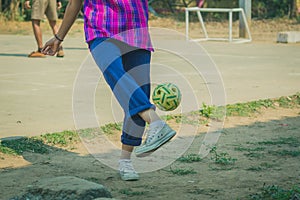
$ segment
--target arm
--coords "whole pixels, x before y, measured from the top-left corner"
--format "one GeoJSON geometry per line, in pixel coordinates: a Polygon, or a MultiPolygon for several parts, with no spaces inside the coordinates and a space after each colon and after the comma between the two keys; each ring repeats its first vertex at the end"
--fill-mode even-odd
{"type": "Polygon", "coordinates": [[[31,8],[30,1],[29,0],[25,0],[24,5],[25,9],[30,9],[31,8]]]}
{"type": "Polygon", "coordinates": [[[70,0],[66,8],[65,15],[64,13],[64,18],[56,36],[48,41],[44,46],[41,52],[47,55],[55,55],[61,43],[67,34],[71,27],[75,21],[80,10],[82,3],[82,1],[80,0],[70,0]]]}
{"type": "Polygon", "coordinates": [[[60,10],[62,8],[62,4],[60,0],[58,0],[57,3],[57,9],[60,10]]]}

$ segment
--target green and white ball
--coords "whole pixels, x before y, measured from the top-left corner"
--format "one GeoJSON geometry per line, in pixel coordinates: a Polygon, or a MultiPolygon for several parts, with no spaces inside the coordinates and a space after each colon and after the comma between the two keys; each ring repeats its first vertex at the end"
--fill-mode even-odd
{"type": "Polygon", "coordinates": [[[154,90],[152,96],[152,100],[155,105],[161,110],[166,111],[171,111],[176,109],[179,105],[181,101],[181,93],[179,89],[175,84],[171,83],[162,83],[164,84],[159,84],[154,90]]]}

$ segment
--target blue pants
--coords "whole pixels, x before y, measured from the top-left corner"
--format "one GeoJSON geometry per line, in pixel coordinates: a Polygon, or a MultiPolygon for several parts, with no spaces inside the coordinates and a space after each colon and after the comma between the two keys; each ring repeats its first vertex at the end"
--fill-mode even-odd
{"type": "Polygon", "coordinates": [[[145,126],[145,122],[138,114],[139,112],[156,107],[149,101],[150,95],[150,66],[151,52],[146,50],[130,46],[122,42],[113,39],[105,38],[98,38],[89,43],[89,48],[96,63],[102,72],[104,77],[124,111],[124,117],[122,134],[121,138],[121,142],[127,145],[136,146],[140,145],[145,126]]]}

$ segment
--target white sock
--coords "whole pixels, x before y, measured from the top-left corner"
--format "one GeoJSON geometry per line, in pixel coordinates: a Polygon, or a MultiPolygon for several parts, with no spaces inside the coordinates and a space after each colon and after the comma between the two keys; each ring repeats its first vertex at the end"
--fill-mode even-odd
{"type": "Polygon", "coordinates": [[[158,128],[162,128],[166,123],[162,120],[157,120],[155,121],[151,123],[150,122],[149,128],[152,129],[158,127],[158,128]]]}
{"type": "Polygon", "coordinates": [[[122,162],[126,162],[127,161],[128,162],[132,160],[130,159],[119,159],[119,163],[122,162]]]}

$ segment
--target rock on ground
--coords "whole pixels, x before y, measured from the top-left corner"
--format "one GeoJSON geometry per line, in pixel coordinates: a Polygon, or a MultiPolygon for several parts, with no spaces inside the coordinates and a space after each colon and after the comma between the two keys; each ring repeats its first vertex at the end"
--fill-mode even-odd
{"type": "Polygon", "coordinates": [[[20,197],[15,197],[10,200],[92,200],[103,197],[106,198],[112,198],[111,193],[102,185],[82,179],[76,177],[68,176],[59,177],[44,179],[38,181],[33,185],[29,186],[25,194],[20,197]]]}

